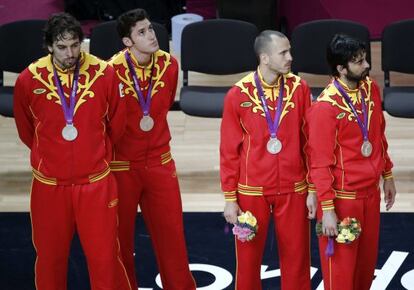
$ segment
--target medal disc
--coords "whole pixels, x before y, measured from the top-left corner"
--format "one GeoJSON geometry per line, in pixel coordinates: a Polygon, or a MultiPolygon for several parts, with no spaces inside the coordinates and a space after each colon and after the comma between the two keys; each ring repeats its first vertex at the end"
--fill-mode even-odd
{"type": "Polygon", "coordinates": [[[76,128],[73,124],[66,124],[66,125],[62,130],[62,137],[67,141],[72,141],[76,139],[78,135],[78,132],[76,128]]]}
{"type": "Polygon", "coordinates": [[[282,144],[279,139],[275,138],[270,138],[268,142],[267,143],[267,148],[268,152],[272,154],[276,154],[280,152],[282,148],[282,144]]]}
{"type": "Polygon", "coordinates": [[[361,147],[361,152],[364,157],[369,157],[371,155],[372,151],[372,144],[368,141],[364,141],[361,147]]]}
{"type": "Polygon", "coordinates": [[[154,126],[154,120],[148,114],[147,116],[143,116],[141,120],[140,121],[140,126],[141,130],[147,132],[151,130],[154,126]]]}

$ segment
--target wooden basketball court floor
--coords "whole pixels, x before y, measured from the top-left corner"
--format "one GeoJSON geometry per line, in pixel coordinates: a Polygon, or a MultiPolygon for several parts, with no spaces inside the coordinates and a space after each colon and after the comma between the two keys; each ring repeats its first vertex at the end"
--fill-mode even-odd
{"type": "MultiPolygon", "coordinates": [[[[219,171],[219,131],[221,119],[214,119],[194,117],[186,115],[182,112],[170,112],[168,118],[172,135],[172,153],[176,163],[181,188],[184,211],[189,212],[223,211],[224,201],[220,190],[219,171]]],[[[29,212],[29,194],[31,179],[31,173],[29,163],[29,150],[18,140],[14,119],[0,117],[0,212],[29,212]]],[[[386,134],[389,142],[389,153],[394,163],[394,174],[398,192],[396,202],[391,212],[414,212],[414,119],[394,118],[385,113],[387,124],[386,134]]],[[[244,74],[233,75],[220,78],[202,74],[190,73],[189,79],[191,84],[210,85],[231,85],[241,78],[244,74]]],[[[381,53],[380,43],[375,42],[371,44],[372,54],[372,69],[370,74],[383,86],[383,74],[381,70],[380,59],[381,53]]],[[[414,85],[414,77],[401,74],[391,74],[394,83],[409,85],[414,85]]],[[[328,80],[326,76],[301,75],[312,85],[324,86],[328,80]]],[[[16,78],[15,74],[5,73],[6,84],[13,84],[16,78]]],[[[180,82],[177,93],[179,92],[182,78],[180,74],[180,82]]]]}

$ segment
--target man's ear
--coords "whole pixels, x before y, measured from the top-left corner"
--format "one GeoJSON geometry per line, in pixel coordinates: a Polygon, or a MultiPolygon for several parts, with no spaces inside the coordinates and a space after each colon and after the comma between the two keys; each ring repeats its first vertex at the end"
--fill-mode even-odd
{"type": "Polygon", "coordinates": [[[133,44],[132,40],[128,37],[123,37],[122,40],[123,44],[127,47],[131,47],[133,44]]]}
{"type": "Polygon", "coordinates": [[[50,54],[51,53],[52,55],[53,51],[53,50],[52,46],[47,46],[47,48],[50,54]]]}
{"type": "Polygon", "coordinates": [[[336,68],[340,75],[348,74],[347,73],[347,68],[345,66],[341,65],[337,65],[337,66],[336,68]]]}
{"type": "Polygon", "coordinates": [[[260,57],[260,63],[263,64],[267,65],[269,62],[269,58],[268,54],[264,53],[261,53],[259,57],[260,57]]]}

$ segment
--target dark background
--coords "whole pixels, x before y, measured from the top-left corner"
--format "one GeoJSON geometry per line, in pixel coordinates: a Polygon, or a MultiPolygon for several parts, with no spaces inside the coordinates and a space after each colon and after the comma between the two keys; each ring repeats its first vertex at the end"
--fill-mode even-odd
{"type": "MultiPolygon", "coordinates": [[[[30,217],[29,213],[0,213],[0,289],[5,290],[13,290],[34,289],[34,265],[35,255],[31,240],[30,217]]],[[[233,235],[224,232],[225,224],[221,213],[185,213],[184,218],[190,263],[208,264],[218,266],[225,269],[231,273],[234,280],[235,263],[233,235]]],[[[414,213],[389,213],[381,215],[381,233],[379,259],[376,269],[381,269],[393,251],[410,252],[386,289],[394,290],[405,289],[400,282],[402,275],[409,271],[414,269],[414,213]]],[[[156,286],[155,279],[158,273],[149,237],[145,230],[142,218],[138,214],[137,221],[136,243],[137,247],[137,272],[141,287],[146,288],[161,289],[156,286]]],[[[68,290],[83,290],[89,289],[88,275],[85,259],[80,247],[79,242],[75,237],[69,262],[68,280],[69,284],[68,290]]],[[[263,264],[269,266],[268,271],[279,269],[274,234],[269,231],[263,264]]],[[[312,288],[316,289],[321,281],[321,275],[319,259],[315,235],[312,232],[312,266],[318,269],[312,280],[312,288]]],[[[194,271],[193,274],[200,288],[214,283],[214,277],[206,272],[194,271]]],[[[263,290],[280,289],[280,278],[270,278],[262,280],[263,290]]],[[[233,283],[226,289],[234,289],[233,283]]]]}

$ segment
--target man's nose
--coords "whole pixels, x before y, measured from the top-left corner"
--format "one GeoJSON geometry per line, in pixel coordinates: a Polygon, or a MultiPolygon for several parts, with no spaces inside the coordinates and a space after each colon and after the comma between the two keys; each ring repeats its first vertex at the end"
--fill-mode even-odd
{"type": "Polygon", "coordinates": [[[287,55],[287,59],[288,61],[292,61],[293,59],[293,58],[290,52],[288,52],[287,55]]]}
{"type": "Polygon", "coordinates": [[[72,49],[70,48],[68,48],[67,51],[66,55],[68,56],[66,57],[73,57],[74,55],[74,53],[72,49]]]}
{"type": "Polygon", "coordinates": [[[364,65],[365,69],[369,69],[370,68],[370,64],[366,61],[368,60],[364,60],[364,65]]]}

